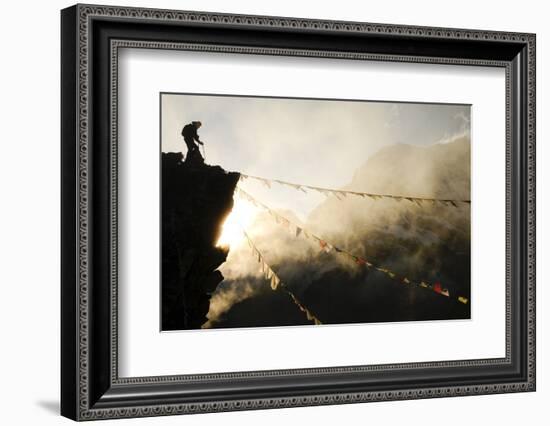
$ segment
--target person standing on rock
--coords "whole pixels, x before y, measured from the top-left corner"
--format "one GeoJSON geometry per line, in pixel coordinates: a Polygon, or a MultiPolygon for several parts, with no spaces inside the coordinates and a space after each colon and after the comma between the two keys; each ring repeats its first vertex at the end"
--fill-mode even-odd
{"type": "Polygon", "coordinates": [[[183,137],[188,150],[186,158],[186,161],[192,161],[205,162],[201,154],[198,146],[195,141],[200,145],[205,145],[199,138],[197,131],[203,124],[199,121],[192,121],[192,122],[184,126],[181,133],[183,137]]]}

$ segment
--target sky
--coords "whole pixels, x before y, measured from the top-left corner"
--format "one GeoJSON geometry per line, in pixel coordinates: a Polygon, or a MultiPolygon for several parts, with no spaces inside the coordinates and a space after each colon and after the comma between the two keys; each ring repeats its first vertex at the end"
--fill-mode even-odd
{"type": "MultiPolygon", "coordinates": [[[[177,94],[163,93],[161,97],[161,139],[163,152],[187,152],[180,132],[183,126],[192,121],[200,121],[204,124],[199,131],[200,138],[205,142],[206,163],[219,165],[229,171],[236,171],[251,175],[331,188],[341,188],[352,180],[354,171],[366,162],[370,156],[386,146],[397,144],[428,145],[447,142],[470,131],[470,106],[458,105],[303,99],[177,94]]],[[[314,193],[306,197],[283,187],[267,188],[249,181],[246,187],[276,208],[292,208],[302,221],[323,200],[323,196],[314,193]]]]}

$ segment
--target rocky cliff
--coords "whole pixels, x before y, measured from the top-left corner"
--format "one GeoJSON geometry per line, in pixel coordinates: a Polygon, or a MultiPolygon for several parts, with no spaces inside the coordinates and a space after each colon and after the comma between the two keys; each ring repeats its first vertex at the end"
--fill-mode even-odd
{"type": "Polygon", "coordinates": [[[223,279],[222,274],[217,269],[226,260],[228,248],[216,246],[224,219],[230,212],[233,206],[233,193],[240,176],[238,173],[229,173],[218,166],[211,166],[203,164],[189,164],[182,161],[183,157],[181,153],[162,153],[162,251],[161,255],[162,267],[162,331],[200,328],[207,319],[211,294],[223,279]]]}

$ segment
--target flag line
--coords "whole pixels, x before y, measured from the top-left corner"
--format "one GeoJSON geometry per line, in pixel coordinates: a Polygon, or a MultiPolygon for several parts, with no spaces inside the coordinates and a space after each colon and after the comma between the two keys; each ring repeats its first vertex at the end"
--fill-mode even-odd
{"type": "Polygon", "coordinates": [[[469,300],[463,296],[457,296],[451,297],[448,289],[441,287],[440,283],[431,284],[422,280],[418,282],[399,275],[388,269],[378,266],[359,256],[353,254],[332,244],[327,241],[308,231],[304,228],[297,225],[259,201],[245,191],[238,185],[236,189],[237,194],[241,196],[252,204],[265,210],[273,216],[278,224],[282,223],[286,228],[294,227],[294,236],[302,235],[306,238],[315,240],[319,245],[322,250],[328,253],[333,250],[340,254],[352,259],[358,265],[363,265],[370,269],[374,269],[399,282],[406,285],[412,285],[418,287],[427,289],[441,295],[452,299],[464,304],[468,304],[469,300]]]}
{"type": "Polygon", "coordinates": [[[294,183],[276,179],[269,179],[240,173],[240,180],[247,179],[251,179],[261,181],[270,189],[272,181],[281,185],[288,186],[306,193],[305,188],[319,192],[325,195],[331,194],[339,199],[348,195],[352,195],[364,198],[365,196],[375,200],[379,198],[390,198],[399,201],[406,200],[421,205],[422,202],[441,203],[458,207],[457,203],[467,204],[471,204],[471,200],[451,199],[443,199],[420,197],[416,197],[387,194],[379,194],[363,192],[343,190],[338,190],[329,188],[325,188],[308,185],[294,183]]]}

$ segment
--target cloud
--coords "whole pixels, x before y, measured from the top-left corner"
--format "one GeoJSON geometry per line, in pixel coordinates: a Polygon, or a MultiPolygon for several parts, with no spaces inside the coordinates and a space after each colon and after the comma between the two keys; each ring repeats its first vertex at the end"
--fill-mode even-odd
{"type": "Polygon", "coordinates": [[[453,117],[456,123],[454,131],[449,132],[445,132],[443,136],[436,142],[440,144],[445,144],[453,142],[459,139],[465,138],[469,139],[471,130],[470,119],[469,111],[458,111],[453,117]]]}
{"type": "Polygon", "coordinates": [[[251,283],[244,281],[240,281],[237,283],[233,282],[232,284],[223,283],[219,285],[215,292],[214,292],[210,301],[210,308],[207,316],[208,320],[201,328],[210,328],[218,322],[219,322],[222,317],[232,306],[241,301],[250,297],[255,293],[255,289],[251,283]]]}
{"type": "MultiPolygon", "coordinates": [[[[277,209],[278,213],[338,246],[413,280],[439,281],[454,293],[469,297],[470,239],[470,214],[468,206],[452,207],[429,203],[419,206],[408,201],[373,200],[349,196],[341,200],[331,197],[324,200],[303,223],[291,210],[277,209]]],[[[412,287],[408,288],[377,272],[373,272],[334,252],[325,254],[315,242],[290,234],[267,213],[260,213],[247,231],[270,266],[301,300],[326,323],[410,320],[416,319],[465,318],[469,316],[469,307],[459,305],[431,292],[412,287]]],[[[448,144],[423,147],[396,145],[380,152],[361,167],[347,187],[359,190],[387,193],[400,188],[411,195],[445,198],[469,198],[469,140],[462,138],[448,144]],[[388,156],[393,159],[392,167],[388,166],[388,156]]],[[[267,302],[269,285],[262,277],[256,260],[246,242],[232,247],[227,261],[220,269],[231,292],[223,287],[220,300],[213,298],[211,326],[256,324],[250,316],[261,315],[268,325],[282,325],[286,319],[277,313],[283,301],[279,298],[271,311],[267,302]],[[261,299],[266,308],[260,312],[253,309],[254,301],[261,299]],[[239,292],[238,288],[243,285],[245,289],[239,292]],[[241,304],[245,297],[248,304],[241,304]]],[[[286,309],[297,309],[288,297],[286,309]]]]}

